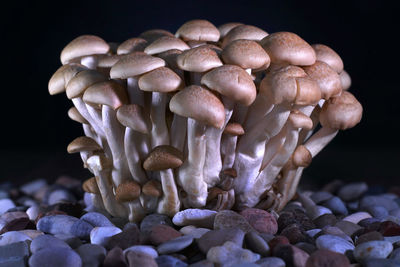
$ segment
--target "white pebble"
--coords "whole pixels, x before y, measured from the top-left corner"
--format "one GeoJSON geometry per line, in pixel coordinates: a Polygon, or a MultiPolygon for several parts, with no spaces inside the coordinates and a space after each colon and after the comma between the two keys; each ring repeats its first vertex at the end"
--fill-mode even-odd
{"type": "Polygon", "coordinates": [[[92,244],[96,244],[98,245],[105,246],[107,243],[110,237],[120,233],[123,231],[120,228],[112,226],[108,226],[104,227],[94,227],[90,233],[90,240],[92,244]]]}

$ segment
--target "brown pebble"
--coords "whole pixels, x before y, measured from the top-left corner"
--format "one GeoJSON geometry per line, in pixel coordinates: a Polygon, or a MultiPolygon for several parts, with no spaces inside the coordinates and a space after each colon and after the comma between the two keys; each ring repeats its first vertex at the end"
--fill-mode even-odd
{"type": "Polygon", "coordinates": [[[245,218],[254,229],[261,233],[274,234],[276,234],[278,230],[278,225],[276,220],[274,216],[266,211],[264,210],[253,208],[248,208],[246,209],[241,211],[240,214],[241,215],[245,218]]]}
{"type": "Polygon", "coordinates": [[[312,253],[308,259],[306,263],[306,267],[349,267],[350,263],[348,259],[345,255],[328,250],[324,249],[320,249],[312,253]]]}
{"type": "Polygon", "coordinates": [[[379,231],[383,236],[399,236],[400,234],[400,225],[397,224],[391,221],[385,221],[380,224],[379,231]]]}
{"type": "Polygon", "coordinates": [[[273,256],[283,259],[288,267],[292,266],[295,267],[305,267],[305,265],[309,257],[309,254],[293,245],[279,245],[274,248],[273,252],[273,256]]]}
{"type": "Polygon", "coordinates": [[[355,245],[358,245],[365,242],[377,240],[384,240],[382,234],[376,231],[372,231],[367,233],[366,233],[359,236],[356,240],[355,245]]]}
{"type": "Polygon", "coordinates": [[[152,227],[150,231],[149,238],[150,243],[156,246],[157,246],[170,240],[176,238],[183,235],[181,233],[170,226],[161,224],[152,227]]]}
{"type": "Polygon", "coordinates": [[[24,212],[18,211],[14,211],[16,212],[7,212],[0,216],[0,234],[2,234],[9,231],[16,231],[25,229],[27,225],[28,225],[30,221],[28,215],[24,212]]]}
{"type": "Polygon", "coordinates": [[[278,235],[276,236],[268,242],[269,248],[270,246],[271,252],[277,246],[282,244],[290,244],[290,243],[287,237],[285,236],[278,235]]]}
{"type": "Polygon", "coordinates": [[[335,215],[331,214],[324,214],[313,220],[313,221],[317,227],[318,228],[322,228],[329,225],[329,226],[333,226],[334,225],[337,223],[337,219],[335,215]]]}
{"type": "Polygon", "coordinates": [[[287,238],[291,244],[295,244],[299,242],[311,242],[313,241],[311,237],[307,235],[300,225],[296,224],[291,224],[281,231],[283,232],[279,233],[283,236],[287,237],[287,238]]]}
{"type": "Polygon", "coordinates": [[[136,225],[133,225],[120,233],[110,237],[110,238],[107,243],[106,247],[107,249],[111,249],[115,247],[120,247],[121,249],[125,249],[132,246],[142,244],[142,236],[140,231],[136,225]]]}
{"type": "Polygon", "coordinates": [[[149,255],[145,253],[137,251],[129,251],[126,256],[129,266],[130,267],[136,267],[138,266],[143,267],[156,267],[158,266],[156,261],[149,255]]]}
{"type": "Polygon", "coordinates": [[[103,267],[128,267],[128,265],[125,259],[122,248],[116,247],[114,248],[108,252],[105,258],[103,265],[103,267]]]}

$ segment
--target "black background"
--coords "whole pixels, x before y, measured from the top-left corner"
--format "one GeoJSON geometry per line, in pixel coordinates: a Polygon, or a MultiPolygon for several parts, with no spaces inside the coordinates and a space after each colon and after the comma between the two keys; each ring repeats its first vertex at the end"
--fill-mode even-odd
{"type": "Polygon", "coordinates": [[[365,0],[349,1],[216,1],[39,1],[13,1],[8,8],[2,8],[1,21],[1,55],[2,75],[0,92],[1,124],[0,161],[0,180],[23,180],[41,177],[53,179],[62,173],[86,179],[91,174],[83,169],[78,155],[67,155],[66,150],[67,144],[82,133],[80,125],[68,119],[67,111],[73,104],[63,95],[49,96],[46,83],[60,65],[59,56],[62,49],[68,42],[82,34],[95,34],[108,41],[121,42],[151,28],[161,28],[173,32],[187,20],[198,18],[207,19],[216,25],[236,21],[257,26],[270,33],[278,31],[293,31],[310,43],[323,43],[337,51],[345,63],[345,68],[351,75],[353,83],[351,91],[364,106],[363,121],[353,129],[340,133],[336,138],[314,161],[305,174],[322,183],[333,178],[353,180],[367,180],[372,183],[382,183],[399,184],[398,166],[400,165],[399,136],[398,100],[399,96],[399,43],[397,39],[400,32],[396,9],[390,2],[365,0]]]}

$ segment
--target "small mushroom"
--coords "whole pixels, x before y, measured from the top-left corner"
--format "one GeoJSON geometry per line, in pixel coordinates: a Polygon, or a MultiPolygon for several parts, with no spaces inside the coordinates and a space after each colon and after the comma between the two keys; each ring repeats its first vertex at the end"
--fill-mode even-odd
{"type": "Polygon", "coordinates": [[[342,73],[344,65],[342,60],[340,56],[331,48],[325,45],[321,44],[313,44],[312,47],[314,50],[316,54],[316,60],[321,61],[327,64],[338,73],[342,73]]]}
{"type": "Polygon", "coordinates": [[[85,168],[87,167],[86,162],[89,157],[93,154],[93,152],[102,150],[102,147],[93,139],[89,137],[85,136],[82,136],[75,139],[68,145],[67,149],[68,153],[75,153],[79,152],[81,156],[85,168]]]}
{"type": "Polygon", "coordinates": [[[191,48],[185,43],[185,42],[178,38],[169,36],[163,36],[153,42],[144,49],[144,52],[150,55],[152,55],[162,53],[172,49],[176,49],[182,51],[186,50],[191,48]]]}
{"type": "Polygon", "coordinates": [[[228,22],[230,23],[226,23],[219,26],[218,29],[220,33],[220,39],[222,39],[234,28],[238,26],[243,25],[243,23],[235,22],[228,22]]]}
{"type": "Polygon", "coordinates": [[[105,210],[104,204],[102,198],[101,193],[98,187],[95,176],[88,179],[83,183],[82,187],[85,192],[88,193],[91,198],[93,205],[96,209],[105,210]]]}
{"type": "Polygon", "coordinates": [[[142,188],[142,193],[143,193],[140,197],[141,202],[143,207],[149,212],[153,212],[157,210],[158,200],[162,195],[163,194],[162,187],[159,181],[154,179],[152,179],[145,183],[142,188]]]}
{"type": "Polygon", "coordinates": [[[241,39],[249,40],[258,41],[262,40],[264,37],[268,36],[268,33],[261,29],[257,27],[250,25],[239,25],[230,30],[225,36],[222,40],[221,48],[222,47],[223,48],[227,46],[230,43],[236,40],[241,39]]]}
{"type": "Polygon", "coordinates": [[[231,122],[226,125],[226,126],[223,132],[222,138],[221,141],[221,148],[222,166],[222,170],[224,170],[232,168],[234,161],[237,142],[238,137],[244,134],[245,133],[243,127],[238,123],[231,122]]]}
{"type": "Polygon", "coordinates": [[[220,34],[217,28],[210,22],[206,20],[192,20],[183,24],[176,32],[175,36],[180,38],[186,41],[193,41],[216,42],[220,39],[220,34]]]}
{"type": "Polygon", "coordinates": [[[139,36],[139,38],[141,38],[147,41],[147,44],[150,44],[156,40],[164,36],[168,36],[172,37],[174,36],[171,32],[161,29],[152,29],[141,33],[139,36]]]}
{"type": "Polygon", "coordinates": [[[147,45],[147,41],[141,38],[131,38],[123,42],[118,46],[117,50],[117,54],[120,55],[129,54],[133,52],[144,51],[144,50],[147,45]]]}
{"type": "Polygon", "coordinates": [[[129,217],[128,217],[130,222],[140,222],[145,216],[146,212],[141,203],[140,202],[139,198],[141,191],[140,185],[134,181],[127,181],[120,184],[116,189],[115,196],[116,200],[120,203],[127,203],[129,210],[129,217]]]}
{"type": "Polygon", "coordinates": [[[340,76],[341,83],[342,85],[342,89],[344,90],[348,90],[351,86],[351,78],[349,74],[344,70],[339,74],[340,76]]]}

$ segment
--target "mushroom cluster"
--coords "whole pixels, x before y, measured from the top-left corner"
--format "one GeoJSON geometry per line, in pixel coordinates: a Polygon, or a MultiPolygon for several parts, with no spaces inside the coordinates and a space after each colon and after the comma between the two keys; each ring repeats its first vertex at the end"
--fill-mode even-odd
{"type": "Polygon", "coordinates": [[[65,92],[74,105],[68,112],[70,118],[82,124],[85,135],[75,139],[68,146],[68,153],[79,152],[85,167],[95,176],[84,183],[83,189],[91,195],[96,206],[107,211],[113,216],[128,218],[132,221],[140,221],[146,214],[155,212],[172,216],[182,208],[235,209],[239,210],[248,207],[279,210],[294,196],[303,170],[322,149],[334,138],[338,131],[353,127],[361,120],[362,107],[353,95],[347,91],[351,83],[350,77],[343,68],[343,62],[336,52],[327,46],[320,44],[310,45],[295,33],[287,32],[268,33],[254,26],[237,23],[229,23],[216,27],[207,20],[191,20],[182,25],[175,34],[159,29],[150,30],[120,43],[108,43],[96,36],[86,35],[74,39],[61,52],[62,65],[50,79],[48,88],[51,95],[65,92]]]}

